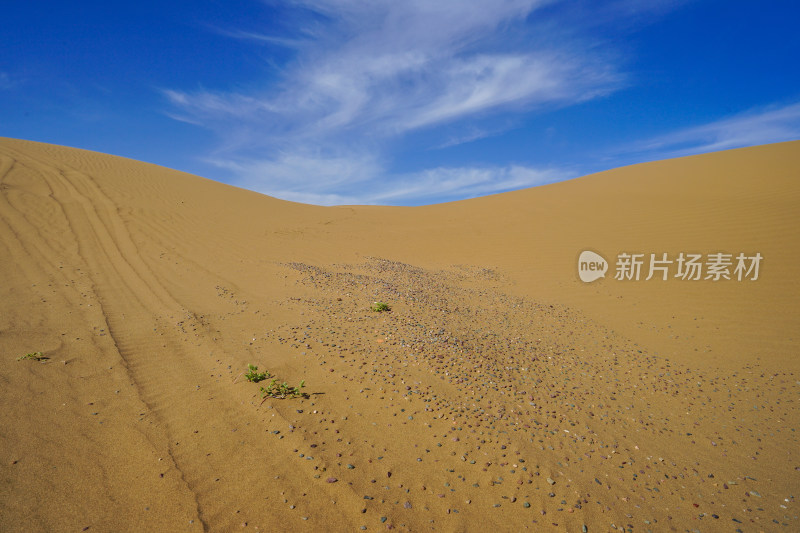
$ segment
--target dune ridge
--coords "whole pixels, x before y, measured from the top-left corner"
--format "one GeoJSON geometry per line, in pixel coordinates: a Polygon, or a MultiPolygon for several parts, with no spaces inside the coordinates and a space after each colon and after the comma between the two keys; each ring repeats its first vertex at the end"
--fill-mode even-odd
{"type": "Polygon", "coordinates": [[[798,220],[800,141],[627,167],[562,183],[466,201],[412,208],[349,206],[326,208],[283,201],[167,169],[113,156],[20,140],[0,139],[0,383],[0,529],[5,531],[290,530],[537,530],[790,530],[796,527],[798,360],[798,220]],[[589,247],[612,259],[617,252],[760,252],[765,258],[756,282],[613,281],[584,284],[577,278],[577,255],[589,247]],[[308,399],[262,400],[257,386],[241,377],[249,362],[293,384],[305,379],[308,399]],[[381,314],[368,309],[374,300],[388,302],[393,310],[381,314]],[[49,358],[41,363],[16,358],[40,350],[49,358]]]}

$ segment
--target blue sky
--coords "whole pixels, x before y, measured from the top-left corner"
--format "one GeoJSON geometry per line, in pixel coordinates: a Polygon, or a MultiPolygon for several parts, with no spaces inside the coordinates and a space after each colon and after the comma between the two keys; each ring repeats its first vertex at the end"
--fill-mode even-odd
{"type": "Polygon", "coordinates": [[[681,0],[497,0],[487,1],[319,0],[78,1],[12,0],[4,6],[0,50],[0,135],[84,148],[159,164],[285,199],[325,205],[350,204],[419,205],[467,198],[544,184],[628,164],[751,145],[800,139],[800,4],[794,1],[681,0]]]}

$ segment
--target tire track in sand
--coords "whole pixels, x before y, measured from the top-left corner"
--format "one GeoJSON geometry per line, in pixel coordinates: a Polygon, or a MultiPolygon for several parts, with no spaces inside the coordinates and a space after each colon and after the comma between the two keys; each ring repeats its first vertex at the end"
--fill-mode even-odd
{"type": "Polygon", "coordinates": [[[214,352],[213,343],[202,336],[197,339],[199,346],[188,351],[179,327],[182,321],[202,326],[193,314],[173,298],[139,255],[114,204],[90,177],[74,169],[53,167],[37,161],[38,168],[52,189],[52,195],[60,204],[79,245],[79,253],[87,265],[112,338],[153,424],[166,433],[165,451],[195,500],[198,518],[204,530],[228,530],[237,525],[264,519],[265,512],[274,516],[278,509],[265,509],[264,494],[271,494],[280,488],[289,493],[303,491],[326,493],[321,489],[287,485],[271,487],[264,479],[264,470],[288,479],[295,468],[268,447],[263,433],[259,431],[256,411],[245,411],[230,393],[229,380],[218,380],[221,362],[208,356],[214,352]],[[254,468],[254,457],[258,457],[258,468],[254,468]]]}

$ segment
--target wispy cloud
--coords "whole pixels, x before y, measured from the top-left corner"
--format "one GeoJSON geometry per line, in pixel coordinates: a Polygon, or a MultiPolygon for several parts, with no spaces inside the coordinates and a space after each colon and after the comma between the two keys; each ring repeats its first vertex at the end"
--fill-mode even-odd
{"type": "MultiPolygon", "coordinates": [[[[618,90],[627,80],[615,62],[598,47],[579,38],[565,26],[576,19],[571,11],[563,21],[550,9],[556,0],[443,0],[439,1],[353,0],[296,0],[293,4],[301,13],[314,13],[313,21],[297,38],[248,30],[220,31],[231,38],[295,47],[294,58],[259,88],[245,92],[166,89],[162,93],[172,106],[168,116],[212,129],[219,134],[223,145],[214,157],[214,163],[237,176],[237,184],[287,199],[317,199],[314,203],[338,203],[345,198],[357,203],[417,201],[451,194],[460,198],[539,183],[547,173],[523,167],[452,167],[444,165],[412,173],[392,171],[392,146],[411,135],[426,132],[432,149],[447,147],[497,134],[498,127],[480,127],[481,119],[507,112],[519,113],[557,108],[591,100],[618,90]],[[472,124],[464,134],[453,134],[453,130],[468,120],[472,124]],[[359,192],[341,192],[357,182],[359,192]]],[[[631,2],[620,2],[619,10],[625,17],[631,2]]],[[[604,17],[612,10],[604,7],[604,17]]]]}
{"type": "Polygon", "coordinates": [[[472,142],[498,134],[506,130],[508,128],[498,129],[486,129],[472,125],[462,129],[458,134],[450,134],[445,141],[431,148],[438,150],[472,142]]]}
{"type": "Polygon", "coordinates": [[[383,174],[384,169],[373,155],[349,153],[340,155],[304,150],[295,152],[282,151],[269,158],[254,159],[225,157],[207,159],[210,164],[231,171],[238,176],[238,185],[271,195],[289,199],[285,194],[291,194],[293,190],[306,195],[313,191],[335,191],[343,188],[350,189],[383,174]]]}
{"type": "Polygon", "coordinates": [[[469,198],[535,186],[569,178],[575,175],[566,170],[553,168],[537,169],[520,165],[469,167],[438,167],[417,172],[392,173],[370,154],[351,154],[333,157],[318,153],[283,153],[273,158],[234,161],[230,159],[208,159],[209,163],[237,174],[239,185],[271,196],[292,201],[322,205],[350,205],[359,204],[416,205],[445,201],[454,197],[469,198]]]}
{"type": "Polygon", "coordinates": [[[437,202],[456,196],[464,198],[471,198],[513,190],[537,186],[569,178],[574,176],[564,170],[554,169],[537,169],[525,166],[510,165],[501,167],[457,167],[453,168],[439,167],[401,176],[394,180],[394,185],[373,195],[370,203],[403,205],[410,201],[426,203],[437,202]]]}
{"type": "Polygon", "coordinates": [[[623,153],[646,153],[649,159],[659,159],[689,155],[800,139],[800,102],[786,105],[752,109],[736,115],[706,124],[681,130],[641,142],[625,148],[623,153]]]}
{"type": "Polygon", "coordinates": [[[211,31],[223,36],[235,39],[250,41],[267,44],[276,45],[289,48],[297,48],[304,44],[303,40],[264,34],[264,33],[249,31],[239,29],[235,30],[228,30],[216,27],[210,27],[211,31]]]}
{"type": "MultiPolygon", "coordinates": [[[[354,128],[366,128],[371,134],[390,135],[461,119],[502,107],[526,108],[540,104],[585,100],[612,91],[623,78],[613,67],[590,55],[571,52],[567,43],[533,47],[525,45],[525,18],[547,2],[539,0],[476,1],[466,6],[461,2],[375,2],[310,0],[297,3],[331,17],[330,26],[312,43],[306,43],[300,60],[286,68],[285,77],[258,94],[164,91],[171,102],[213,126],[215,119],[237,118],[260,124],[265,134],[290,134],[305,138],[328,135],[354,128]]],[[[230,36],[286,43],[286,39],[252,32],[227,31],[230,36]]]]}

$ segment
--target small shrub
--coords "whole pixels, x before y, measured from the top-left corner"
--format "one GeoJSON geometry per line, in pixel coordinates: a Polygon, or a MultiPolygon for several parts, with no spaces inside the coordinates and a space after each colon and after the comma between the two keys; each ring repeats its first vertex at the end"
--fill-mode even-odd
{"type": "Polygon", "coordinates": [[[308,397],[308,395],[300,391],[305,386],[305,382],[303,379],[297,387],[291,387],[285,382],[278,384],[277,379],[273,379],[266,388],[262,386],[260,390],[262,394],[262,398],[266,399],[268,397],[283,399],[290,397],[308,397]]]}
{"type": "Polygon", "coordinates": [[[257,383],[266,379],[271,376],[268,371],[258,372],[258,367],[252,364],[248,364],[248,370],[245,374],[246,379],[251,382],[257,383]]]}
{"type": "Polygon", "coordinates": [[[17,361],[31,359],[29,360],[41,361],[48,360],[50,357],[44,356],[42,352],[33,352],[17,358],[17,361]]]}
{"type": "Polygon", "coordinates": [[[372,306],[371,305],[371,310],[375,312],[382,312],[389,311],[392,309],[391,308],[387,303],[383,302],[374,302],[372,306]]]}

